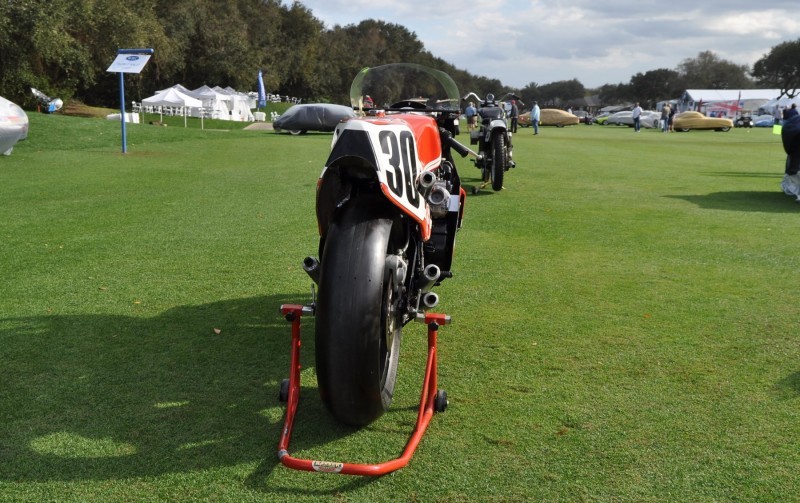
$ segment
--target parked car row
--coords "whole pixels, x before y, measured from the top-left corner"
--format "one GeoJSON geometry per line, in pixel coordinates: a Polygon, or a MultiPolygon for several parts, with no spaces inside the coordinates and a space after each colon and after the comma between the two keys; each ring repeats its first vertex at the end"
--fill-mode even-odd
{"type": "MultiPolygon", "coordinates": [[[[686,131],[702,129],[722,131],[729,131],[734,125],[732,119],[707,117],[700,112],[692,111],[686,111],[674,115],[673,120],[673,130],[684,132],[686,131]]],[[[633,127],[633,119],[631,111],[622,111],[614,113],[605,113],[595,117],[595,123],[603,125],[621,125],[633,127]]],[[[641,116],[640,123],[643,128],[659,128],[661,125],[661,113],[654,111],[643,111],[641,116]]],[[[745,121],[742,121],[742,126],[746,125],[745,121]]]]}
{"type": "MultiPolygon", "coordinates": [[[[356,116],[350,107],[330,104],[299,104],[291,107],[273,122],[276,131],[287,131],[293,134],[301,134],[307,131],[332,131],[339,121],[356,116]]],[[[580,111],[581,117],[560,109],[544,108],[540,114],[540,125],[562,127],[584,123],[592,123],[633,127],[632,111],[623,111],[610,114],[601,114],[595,117],[580,111]]],[[[697,111],[686,111],[675,115],[673,119],[674,130],[682,132],[701,129],[721,131],[728,131],[735,125],[732,119],[708,117],[697,111]]],[[[641,126],[645,128],[659,128],[661,115],[655,111],[643,111],[640,121],[641,126]]],[[[736,127],[749,127],[766,125],[767,120],[772,127],[772,117],[759,118],[741,117],[736,121],[736,127]]],[[[531,126],[530,111],[520,115],[518,124],[523,127],[531,126]]]]}

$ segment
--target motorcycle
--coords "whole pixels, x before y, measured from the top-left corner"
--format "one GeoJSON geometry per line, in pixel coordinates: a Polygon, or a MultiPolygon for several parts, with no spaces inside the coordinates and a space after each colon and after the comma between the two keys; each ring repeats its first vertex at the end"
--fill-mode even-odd
{"type": "MultiPolygon", "coordinates": [[[[425,317],[425,311],[437,306],[439,298],[431,289],[450,277],[456,233],[461,227],[466,196],[451,152],[478,155],[454,139],[455,121],[460,115],[460,97],[455,83],[445,73],[418,65],[401,63],[363,69],[355,78],[350,89],[351,102],[358,116],[336,125],[330,153],[317,184],[316,213],[319,230],[319,258],[307,256],[302,265],[319,289],[313,304],[315,318],[315,353],[318,387],[322,401],[335,418],[346,424],[363,426],[378,418],[391,405],[396,379],[402,329],[408,322],[425,317]],[[364,98],[371,95],[375,107],[365,107],[364,98]]],[[[446,397],[437,397],[440,407],[446,406],[446,397]]]]}
{"type": "Polygon", "coordinates": [[[473,161],[476,167],[482,171],[482,183],[472,189],[473,195],[490,183],[494,191],[502,191],[505,172],[516,165],[512,157],[512,135],[508,128],[505,111],[493,94],[489,93],[483,101],[476,94],[472,92],[463,97],[463,101],[472,96],[479,101],[478,114],[480,118],[480,126],[477,131],[473,130],[470,133],[470,145],[478,145],[478,156],[473,161]]]}

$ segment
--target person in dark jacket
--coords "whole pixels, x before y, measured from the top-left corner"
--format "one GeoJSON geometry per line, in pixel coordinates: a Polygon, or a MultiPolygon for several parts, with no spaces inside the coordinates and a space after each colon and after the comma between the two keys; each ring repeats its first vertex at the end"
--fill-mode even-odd
{"type": "Polygon", "coordinates": [[[781,131],[781,137],[784,150],[787,155],[785,167],[785,174],[781,186],[785,194],[796,197],[800,203],[800,160],[800,116],[795,109],[795,114],[788,119],[785,119],[781,131]]]}
{"type": "Polygon", "coordinates": [[[788,108],[784,109],[783,118],[784,121],[788,120],[798,115],[798,112],[796,103],[792,103],[791,107],[786,107],[788,108]]]}
{"type": "Polygon", "coordinates": [[[510,130],[513,134],[517,132],[519,110],[515,100],[511,100],[511,107],[509,115],[510,121],[510,130]]]}

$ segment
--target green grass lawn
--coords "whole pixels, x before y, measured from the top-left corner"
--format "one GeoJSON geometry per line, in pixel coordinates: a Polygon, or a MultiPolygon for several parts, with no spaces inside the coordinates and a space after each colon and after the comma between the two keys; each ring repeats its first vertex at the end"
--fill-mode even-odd
{"type": "MultiPolygon", "coordinates": [[[[506,174],[506,190],[469,196],[453,268],[456,276],[439,287],[440,309],[454,318],[439,334],[439,381],[451,400],[446,413],[436,415],[409,467],[377,479],[295,472],[280,465],[275,454],[285,408],[277,399],[279,383],[289,373],[290,327],[278,314],[280,304],[310,301],[310,282],[300,262],[318,246],[313,193],[330,145],[331,134],[281,135],[268,131],[170,126],[128,125],[128,154],[121,154],[119,122],[32,113],[30,137],[0,159],[0,358],[0,501],[606,501],[611,502],[794,501],[800,493],[800,343],[797,336],[797,255],[800,251],[800,206],[779,190],[784,158],[779,137],[764,129],[667,134],[601,126],[521,130],[514,138],[517,168],[506,174]]],[[[413,426],[425,362],[425,328],[417,323],[406,327],[394,406],[383,418],[361,431],[342,426],[329,417],[316,392],[313,355],[313,317],[304,320],[303,391],[291,448],[293,455],[336,461],[379,462],[399,455],[413,426]]],[[[478,171],[466,160],[458,161],[467,188],[478,183],[478,171]]]]}

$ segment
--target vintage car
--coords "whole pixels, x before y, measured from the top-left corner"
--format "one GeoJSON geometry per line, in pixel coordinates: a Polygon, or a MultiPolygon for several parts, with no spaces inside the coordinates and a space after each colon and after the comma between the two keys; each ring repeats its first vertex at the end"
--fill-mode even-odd
{"type": "Polygon", "coordinates": [[[300,104],[294,105],[288,109],[273,122],[274,131],[287,131],[293,135],[304,134],[308,131],[314,131],[329,132],[333,131],[339,122],[357,116],[351,107],[336,104],[322,103],[314,104],[300,104]]]}
{"type": "Polygon", "coordinates": [[[612,114],[608,112],[603,112],[596,116],[595,116],[593,120],[595,124],[604,125],[606,125],[608,119],[612,114]]]}
{"type": "MultiPolygon", "coordinates": [[[[620,111],[608,116],[605,122],[606,125],[623,125],[633,127],[633,111],[620,111]]],[[[648,128],[659,128],[660,113],[646,110],[641,112],[640,121],[641,127],[648,128]]]]}
{"type": "Polygon", "coordinates": [[[719,131],[729,131],[733,126],[733,120],[726,118],[717,118],[707,117],[701,113],[696,111],[685,111],[675,115],[673,119],[673,126],[676,131],[684,132],[695,129],[703,129],[719,131]]]}
{"type": "MultiPolygon", "coordinates": [[[[540,126],[551,126],[562,127],[570,125],[576,125],[580,123],[581,119],[573,114],[559,109],[540,109],[540,126]]],[[[519,126],[527,127],[531,126],[530,112],[527,112],[520,115],[518,122],[519,126]]]]}
{"type": "Polygon", "coordinates": [[[0,154],[10,155],[15,144],[20,140],[27,138],[29,123],[27,114],[16,104],[0,96],[0,154]]]}

